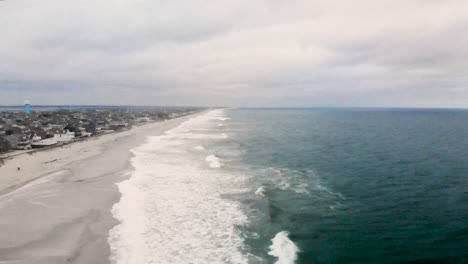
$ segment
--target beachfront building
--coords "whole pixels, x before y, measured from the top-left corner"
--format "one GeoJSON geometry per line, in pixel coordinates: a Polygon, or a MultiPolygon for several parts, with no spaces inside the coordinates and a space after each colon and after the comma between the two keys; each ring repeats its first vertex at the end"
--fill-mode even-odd
{"type": "Polygon", "coordinates": [[[144,123],[149,122],[152,120],[148,117],[139,117],[134,120],[138,123],[144,123]]]}
{"type": "Polygon", "coordinates": [[[107,122],[103,120],[97,120],[96,123],[96,130],[101,130],[105,129],[107,122]]]}
{"type": "Polygon", "coordinates": [[[169,111],[162,111],[161,108],[131,108],[125,109],[121,108],[109,109],[78,109],[74,110],[64,109],[60,109],[48,110],[39,108],[37,111],[31,111],[30,104],[26,100],[24,108],[16,108],[0,111],[0,152],[23,149],[48,147],[75,140],[75,139],[95,135],[130,129],[135,124],[141,124],[156,120],[166,119],[172,117],[171,113],[187,114],[187,109],[175,108],[169,111]]]}
{"type": "Polygon", "coordinates": [[[1,137],[0,138],[0,153],[9,151],[11,148],[9,142],[5,139],[1,137]]]}
{"type": "Polygon", "coordinates": [[[119,130],[124,129],[128,127],[128,123],[121,121],[110,121],[107,127],[108,130],[119,130]]]}
{"type": "Polygon", "coordinates": [[[36,134],[33,134],[32,139],[31,137],[32,142],[37,142],[43,139],[42,138],[42,137],[36,134]]]}
{"type": "Polygon", "coordinates": [[[21,137],[18,141],[17,144],[17,149],[22,150],[28,150],[32,148],[31,144],[31,140],[28,138],[21,137]]]}
{"type": "Polygon", "coordinates": [[[3,139],[7,142],[10,149],[20,150],[24,150],[31,149],[31,141],[27,136],[20,134],[9,134],[11,135],[7,135],[3,136],[3,139]]]}
{"type": "Polygon", "coordinates": [[[66,130],[66,132],[62,134],[55,134],[54,136],[54,140],[56,140],[58,142],[67,142],[73,140],[75,136],[75,133],[68,130],[66,130]]]}

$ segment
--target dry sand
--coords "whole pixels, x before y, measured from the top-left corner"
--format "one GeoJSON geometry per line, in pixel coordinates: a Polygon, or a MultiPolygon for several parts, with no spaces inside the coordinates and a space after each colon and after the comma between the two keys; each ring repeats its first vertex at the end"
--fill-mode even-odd
{"type": "Polygon", "coordinates": [[[187,116],[163,122],[149,124],[124,132],[111,134],[64,146],[30,154],[23,154],[8,160],[0,169],[0,263],[36,264],[69,263],[82,263],[91,264],[108,263],[109,249],[107,242],[108,231],[117,223],[110,213],[111,206],[120,199],[120,194],[115,184],[125,179],[131,169],[130,160],[131,154],[129,150],[144,142],[147,135],[159,135],[191,117],[187,116]],[[22,167],[19,172],[16,167],[22,167]]]}

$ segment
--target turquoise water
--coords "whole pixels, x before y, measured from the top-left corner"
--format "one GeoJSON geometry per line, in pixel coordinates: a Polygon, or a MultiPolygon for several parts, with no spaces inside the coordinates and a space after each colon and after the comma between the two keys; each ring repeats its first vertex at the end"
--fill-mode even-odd
{"type": "Polygon", "coordinates": [[[204,144],[224,162],[223,170],[243,178],[245,190],[240,193],[226,194],[224,198],[239,202],[248,219],[247,223],[238,227],[244,241],[243,254],[251,256],[249,263],[341,263],[468,263],[468,110],[366,109],[233,109],[225,111],[229,119],[216,129],[229,136],[224,140],[204,144]],[[272,239],[280,233],[287,236],[276,237],[276,254],[272,248],[272,239]]]}

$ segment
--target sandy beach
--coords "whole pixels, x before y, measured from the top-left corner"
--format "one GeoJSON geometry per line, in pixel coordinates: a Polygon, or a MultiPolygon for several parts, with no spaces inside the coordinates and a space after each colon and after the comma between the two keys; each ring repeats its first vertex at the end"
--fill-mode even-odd
{"type": "Polygon", "coordinates": [[[61,263],[108,263],[109,249],[107,241],[108,232],[117,222],[110,213],[111,207],[120,199],[120,194],[115,184],[127,178],[131,167],[129,162],[131,155],[129,150],[144,142],[147,135],[158,135],[178,125],[192,116],[186,116],[163,122],[148,124],[128,131],[106,135],[48,150],[16,156],[6,162],[0,169],[0,263],[42,264],[61,263]]]}

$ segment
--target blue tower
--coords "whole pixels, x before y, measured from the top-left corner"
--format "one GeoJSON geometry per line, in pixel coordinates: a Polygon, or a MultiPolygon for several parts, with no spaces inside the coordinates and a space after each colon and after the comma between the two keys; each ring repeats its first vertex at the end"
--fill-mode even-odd
{"type": "Polygon", "coordinates": [[[26,114],[30,114],[31,110],[30,107],[30,103],[27,99],[25,102],[25,112],[26,114]]]}

